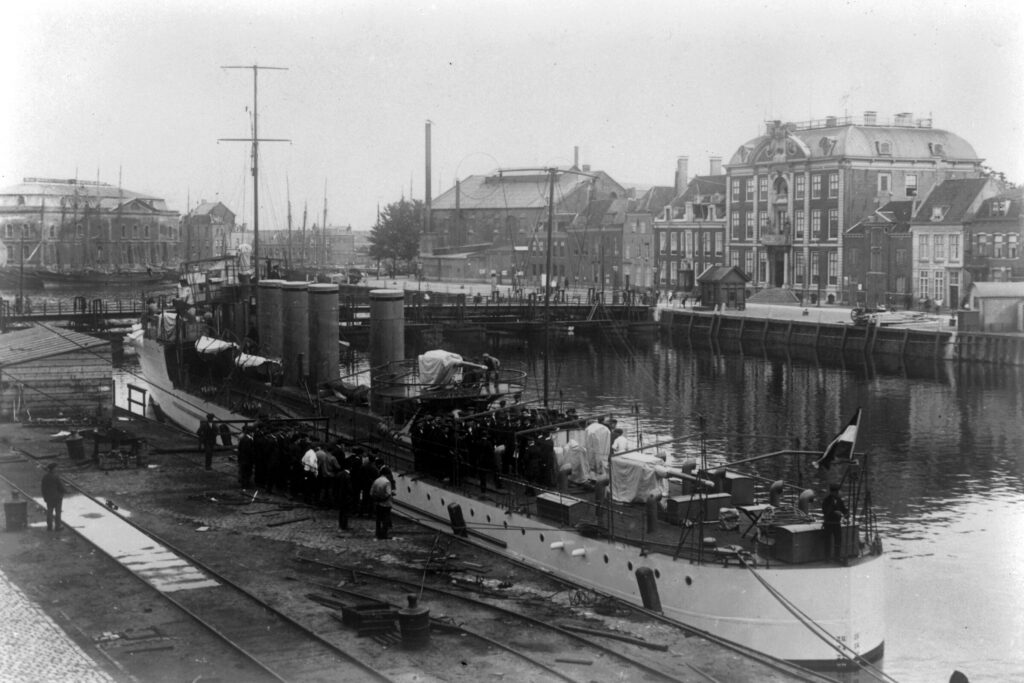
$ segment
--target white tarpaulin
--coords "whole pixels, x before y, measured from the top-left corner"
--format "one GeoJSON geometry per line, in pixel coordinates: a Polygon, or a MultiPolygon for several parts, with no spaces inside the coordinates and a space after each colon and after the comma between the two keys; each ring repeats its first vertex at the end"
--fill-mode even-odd
{"type": "Polygon", "coordinates": [[[421,384],[429,384],[433,386],[441,386],[454,383],[456,374],[463,363],[463,359],[461,355],[442,350],[432,350],[418,356],[418,364],[419,380],[421,384]]]}
{"type": "Polygon", "coordinates": [[[206,354],[216,354],[228,350],[236,349],[237,345],[231,342],[217,339],[205,336],[201,336],[196,342],[196,350],[201,353],[206,354]]]}
{"type": "Polygon", "coordinates": [[[666,478],[671,472],[657,456],[635,453],[611,458],[611,485],[613,501],[622,502],[644,502],[652,496],[664,496],[668,494],[668,483],[666,478]]]}
{"type": "Polygon", "coordinates": [[[237,367],[244,368],[257,368],[262,366],[267,363],[280,364],[280,361],[259,356],[244,353],[240,353],[238,357],[234,360],[237,367]]]}

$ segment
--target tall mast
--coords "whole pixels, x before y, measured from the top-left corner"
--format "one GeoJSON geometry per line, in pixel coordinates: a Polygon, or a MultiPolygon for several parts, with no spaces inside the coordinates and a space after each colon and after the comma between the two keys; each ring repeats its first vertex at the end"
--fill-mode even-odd
{"type": "MultiPolygon", "coordinates": [[[[223,69],[251,69],[253,76],[253,98],[252,133],[250,138],[220,138],[224,141],[242,141],[251,143],[251,153],[253,184],[253,224],[254,230],[253,239],[254,284],[259,285],[259,209],[258,176],[259,142],[287,142],[287,139],[259,138],[258,133],[258,70],[288,70],[283,67],[260,66],[255,64],[246,66],[224,66],[223,69]]],[[[259,289],[257,285],[254,290],[258,310],[259,289]]]]}
{"type": "Polygon", "coordinates": [[[549,391],[549,372],[550,340],[549,328],[550,324],[550,303],[553,229],[554,189],[555,178],[558,171],[554,167],[547,170],[549,178],[548,215],[546,246],[545,275],[544,322],[543,399],[544,408],[548,409],[549,391]]]}
{"type": "Polygon", "coordinates": [[[287,234],[286,271],[291,270],[292,237],[292,220],[290,194],[290,185],[286,175],[287,208],[287,234]]]}

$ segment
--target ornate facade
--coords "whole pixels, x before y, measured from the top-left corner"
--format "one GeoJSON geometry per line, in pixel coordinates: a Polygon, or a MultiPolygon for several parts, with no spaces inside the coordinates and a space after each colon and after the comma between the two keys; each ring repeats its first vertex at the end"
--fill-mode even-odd
{"type": "Polygon", "coordinates": [[[948,179],[980,177],[982,161],[968,143],[953,133],[933,128],[930,119],[915,119],[909,114],[899,114],[890,122],[881,122],[874,112],[866,112],[862,119],[831,117],[799,124],[768,121],[764,134],[740,146],[727,165],[726,244],[728,262],[750,275],[752,288],[787,287],[806,303],[849,302],[850,279],[843,269],[843,234],[857,222],[890,202],[928,195],[932,188],[948,179]]]}

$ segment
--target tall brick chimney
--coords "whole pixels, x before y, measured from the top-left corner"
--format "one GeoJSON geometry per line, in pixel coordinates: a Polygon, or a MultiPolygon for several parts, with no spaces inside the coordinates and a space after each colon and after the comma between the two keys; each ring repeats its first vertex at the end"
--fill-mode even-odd
{"type": "Polygon", "coordinates": [[[722,158],[719,156],[713,156],[709,158],[709,175],[713,176],[722,175],[722,158]]]}
{"type": "Polygon", "coordinates": [[[675,174],[675,195],[680,196],[685,190],[688,180],[688,157],[684,156],[680,156],[677,160],[677,168],[675,174]]]}

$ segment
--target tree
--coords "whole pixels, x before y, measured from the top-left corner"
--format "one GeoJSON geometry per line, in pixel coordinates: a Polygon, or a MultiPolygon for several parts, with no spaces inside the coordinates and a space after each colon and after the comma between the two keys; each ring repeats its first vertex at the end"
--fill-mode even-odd
{"type": "Polygon", "coordinates": [[[372,229],[369,239],[369,255],[378,262],[388,263],[390,275],[394,275],[396,267],[400,265],[407,265],[415,260],[419,252],[419,240],[424,208],[423,202],[419,200],[403,200],[389,204],[379,213],[377,223],[372,229]]]}

